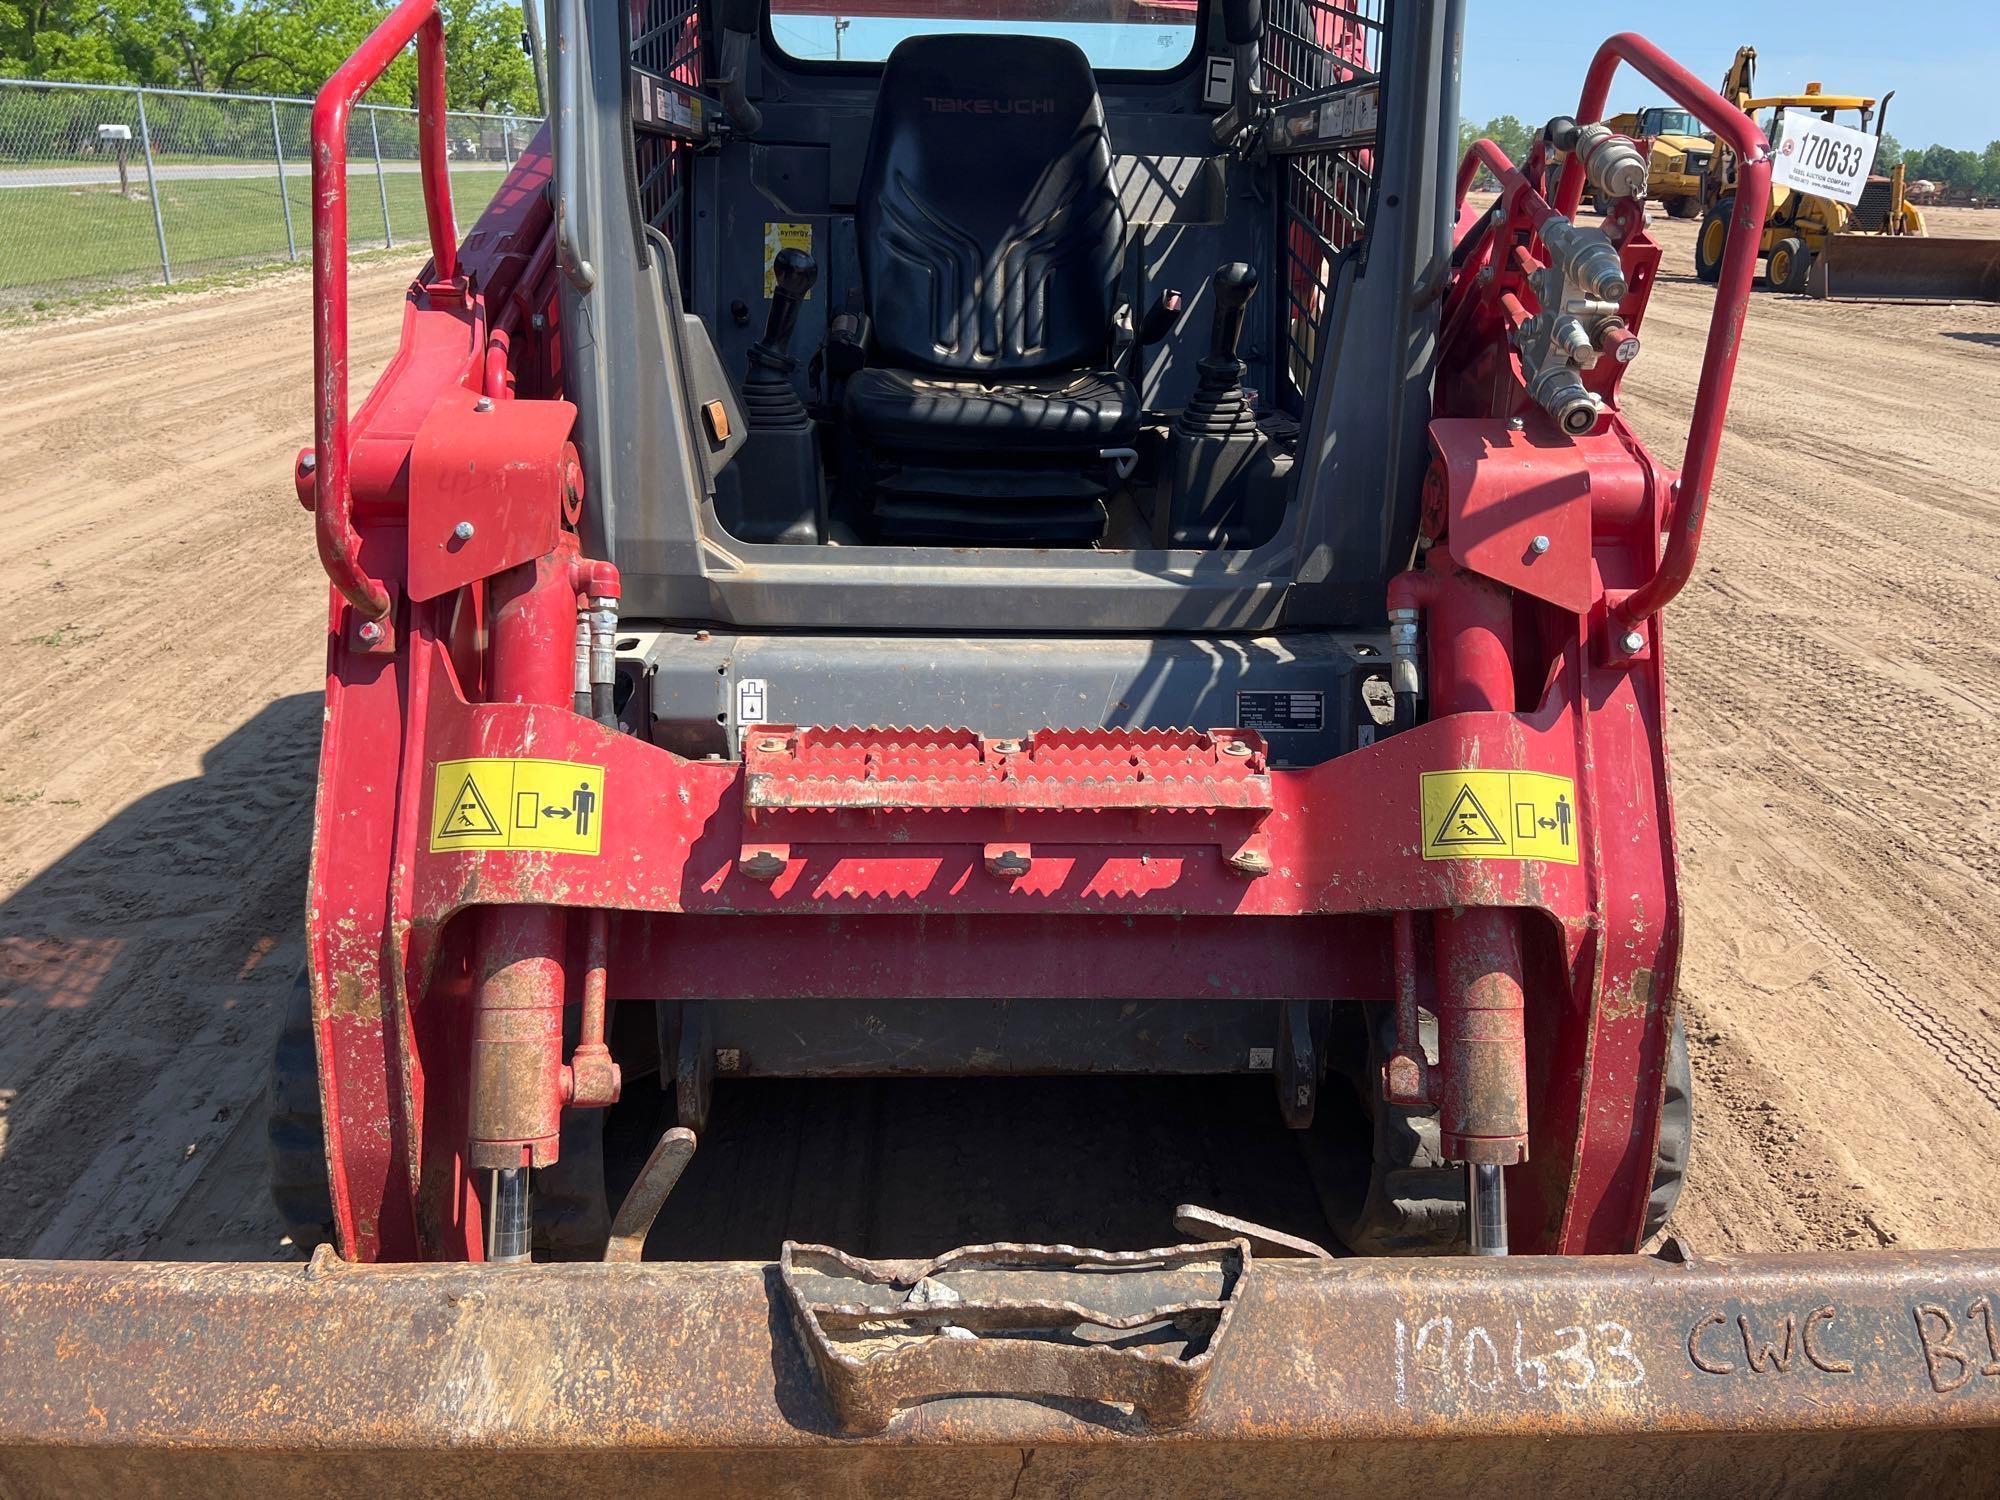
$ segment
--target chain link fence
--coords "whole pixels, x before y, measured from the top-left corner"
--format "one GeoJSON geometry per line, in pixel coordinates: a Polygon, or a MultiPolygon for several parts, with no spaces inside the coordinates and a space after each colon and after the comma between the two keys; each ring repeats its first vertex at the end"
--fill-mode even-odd
{"type": "MultiPolygon", "coordinates": [[[[63,299],[110,287],[181,282],[237,267],[311,259],[310,100],[0,79],[0,307],[63,299]]],[[[349,234],[354,247],[423,245],[426,234],[415,111],[409,109],[364,105],[352,112],[349,128],[349,234]]],[[[542,121],[535,117],[452,112],[447,116],[453,203],[461,230],[480,214],[542,121]]]]}

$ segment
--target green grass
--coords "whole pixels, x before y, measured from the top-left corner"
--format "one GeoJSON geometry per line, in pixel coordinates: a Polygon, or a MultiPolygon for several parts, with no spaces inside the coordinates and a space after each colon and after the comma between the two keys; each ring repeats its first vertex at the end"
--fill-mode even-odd
{"type": "MultiPolygon", "coordinates": [[[[225,269],[175,281],[171,287],[154,281],[93,285],[85,283],[26,301],[12,300],[0,294],[0,329],[18,327],[94,309],[126,306],[136,302],[158,301],[210,290],[248,286],[287,270],[307,271],[310,262],[302,259],[295,267],[282,260],[238,263],[225,269]]],[[[357,244],[351,254],[351,267],[358,268],[377,261],[393,260],[409,266],[414,256],[425,252],[401,241],[395,249],[357,244]]],[[[37,567],[54,567],[53,560],[37,559],[37,567]]]]}
{"type": "Polygon", "coordinates": [[[36,645],[59,649],[89,642],[103,635],[102,631],[85,631],[73,625],[65,625],[51,632],[23,638],[17,644],[36,645]]]}
{"type": "MultiPolygon", "coordinates": [[[[114,186],[0,189],[0,303],[18,303],[71,298],[97,288],[159,281],[159,251],[152,206],[138,182],[133,197],[122,197],[114,186]]],[[[176,282],[236,266],[286,261],[288,253],[284,214],[275,173],[268,179],[163,180],[160,184],[162,218],[176,282]]],[[[409,171],[384,176],[390,219],[397,245],[421,246],[426,234],[421,175],[409,171]]],[[[350,176],[350,243],[358,248],[384,244],[382,192],[372,171],[362,170],[350,176]]],[[[456,217],[462,230],[470,226],[506,174],[496,166],[451,172],[456,217]]],[[[310,260],[310,178],[303,169],[288,174],[286,185],[298,260],[310,260]]]]}
{"type": "MultiPolygon", "coordinates": [[[[44,171],[98,170],[110,173],[116,171],[117,161],[113,154],[65,152],[41,155],[35,154],[8,155],[0,159],[0,166],[11,170],[44,171]]],[[[171,152],[156,150],[153,158],[156,166],[182,165],[211,166],[223,165],[272,167],[272,158],[268,150],[259,155],[222,155],[205,152],[171,152]]],[[[128,172],[135,183],[143,184],[146,168],[135,141],[132,154],[127,159],[128,172]]],[[[302,168],[307,159],[302,149],[294,156],[294,147],[287,145],[288,172],[294,168],[302,168]]]]}

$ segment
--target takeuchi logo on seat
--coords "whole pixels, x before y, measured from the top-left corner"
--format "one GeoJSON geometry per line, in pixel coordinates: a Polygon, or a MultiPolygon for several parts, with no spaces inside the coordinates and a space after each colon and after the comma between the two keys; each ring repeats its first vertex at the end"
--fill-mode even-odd
{"type": "Polygon", "coordinates": [[[1054,114],[1056,102],[1052,97],[1003,99],[991,98],[961,98],[945,96],[925,96],[924,103],[931,112],[954,114],[1007,115],[1054,114]]]}

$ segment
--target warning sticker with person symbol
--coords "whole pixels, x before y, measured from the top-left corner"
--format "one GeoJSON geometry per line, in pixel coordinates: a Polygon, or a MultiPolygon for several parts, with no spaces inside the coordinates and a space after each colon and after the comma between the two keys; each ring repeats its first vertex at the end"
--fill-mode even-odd
{"type": "Polygon", "coordinates": [[[1512,771],[1446,771],[1421,774],[1422,853],[1425,860],[1454,858],[1540,860],[1575,864],[1580,860],[1574,783],[1571,778],[1543,773],[1512,771]]]}
{"type": "Polygon", "coordinates": [[[508,849],[595,855],[600,853],[604,772],[601,766],[538,759],[486,758],[441,762],[436,766],[430,846],[432,851],[508,849]]]}

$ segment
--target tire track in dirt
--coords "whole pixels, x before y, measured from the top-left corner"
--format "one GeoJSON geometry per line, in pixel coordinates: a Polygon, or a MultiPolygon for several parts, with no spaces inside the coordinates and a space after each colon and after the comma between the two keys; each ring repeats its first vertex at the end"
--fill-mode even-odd
{"type": "Polygon", "coordinates": [[[1995,1108],[2000,1110],[2000,1053],[1982,1044],[1931,1007],[1921,1004],[1840,936],[1794,892],[1780,883],[1759,888],[1776,899],[1799,930],[1835,956],[1849,975],[1995,1108]]]}
{"type": "MultiPolygon", "coordinates": [[[[1746,1250],[1986,1243],[2000,1203],[2000,985],[1978,957],[2000,943],[1999,645],[1991,631],[2000,585],[1984,562],[2000,543],[2000,357],[1943,329],[2000,330],[2000,309],[1827,305],[1762,294],[1753,303],[1697,580],[1667,614],[1671,727],[1687,928],[1682,980],[1697,1080],[1697,1149],[1678,1223],[1700,1245],[1746,1250]]],[[[1711,304],[1703,290],[1662,287],[1628,391],[1632,419],[1661,452],[1677,456],[1711,304]]],[[[1684,228],[1658,224],[1669,264],[1692,252],[1684,228]]]]}

